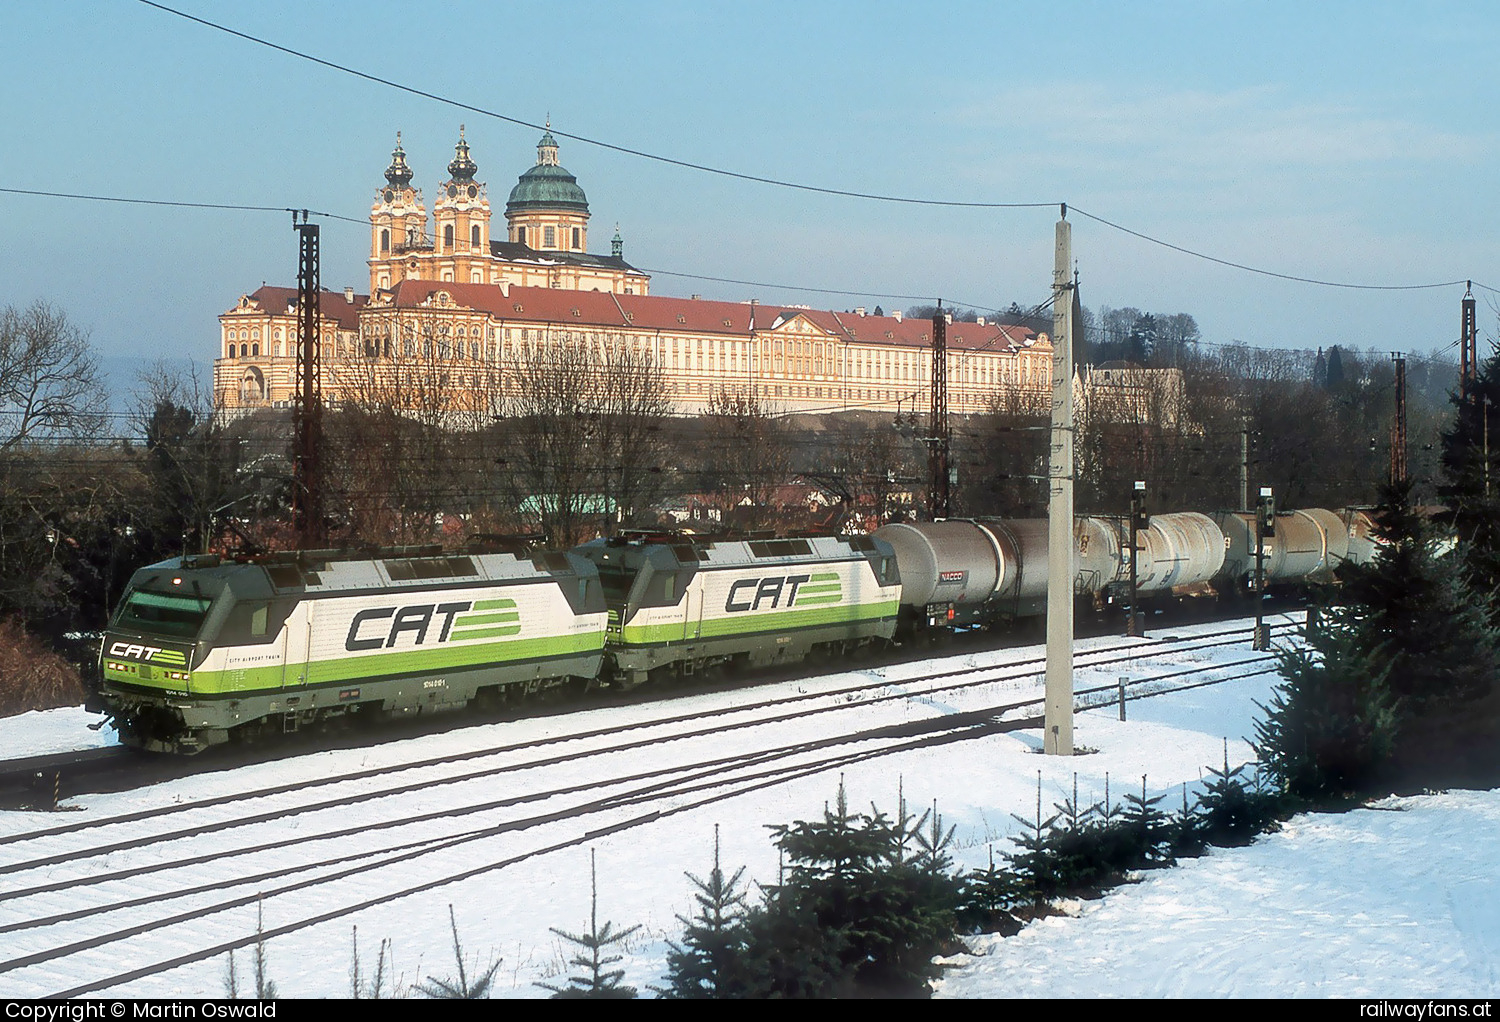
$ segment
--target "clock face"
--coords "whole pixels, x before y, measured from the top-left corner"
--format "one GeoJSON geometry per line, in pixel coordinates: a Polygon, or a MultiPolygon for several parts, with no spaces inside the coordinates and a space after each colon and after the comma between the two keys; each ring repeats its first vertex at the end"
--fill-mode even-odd
{"type": "Polygon", "coordinates": [[[394,197],[394,192],[388,189],[384,193],[384,200],[388,203],[393,201],[394,197]]]}
{"type": "Polygon", "coordinates": [[[456,186],[449,185],[447,189],[447,193],[449,197],[453,197],[457,195],[457,190],[456,186]]]}
{"type": "Polygon", "coordinates": [[[470,185],[467,190],[469,197],[473,198],[477,196],[478,188],[474,185],[470,185]]]}

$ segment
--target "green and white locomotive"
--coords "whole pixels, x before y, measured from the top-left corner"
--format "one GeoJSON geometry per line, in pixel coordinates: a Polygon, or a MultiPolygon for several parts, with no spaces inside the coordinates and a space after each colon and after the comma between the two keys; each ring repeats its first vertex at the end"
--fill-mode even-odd
{"type": "Polygon", "coordinates": [[[724,663],[764,666],[800,660],[817,653],[841,654],[894,637],[902,590],[891,544],[870,536],[714,541],[687,535],[600,539],[569,552],[444,554],[436,548],[407,548],[362,558],[329,550],[232,560],[207,555],[170,560],[136,572],[107,629],[101,652],[102,697],[124,744],[155,751],[192,752],[230,740],[299,730],[337,718],[365,718],[502,704],[541,690],[603,682],[625,690],[656,676],[684,676],[724,663]]]}
{"type": "Polygon", "coordinates": [[[292,731],[338,716],[416,713],[503,702],[517,695],[598,678],[603,656],[607,610],[597,574],[591,562],[572,554],[511,552],[445,555],[432,548],[410,548],[363,560],[334,552],[303,552],[240,562],[205,556],[169,560],[136,572],[106,631],[101,652],[102,696],[123,743],[155,751],[190,752],[237,737],[292,731]]]}
{"type": "Polygon", "coordinates": [[[754,540],[711,540],[689,536],[627,537],[599,539],[574,550],[597,567],[609,612],[606,670],[613,685],[629,688],[657,675],[689,675],[708,667],[730,663],[761,666],[800,660],[819,651],[837,655],[894,636],[901,589],[894,551],[886,542],[864,535],[754,540]]]}

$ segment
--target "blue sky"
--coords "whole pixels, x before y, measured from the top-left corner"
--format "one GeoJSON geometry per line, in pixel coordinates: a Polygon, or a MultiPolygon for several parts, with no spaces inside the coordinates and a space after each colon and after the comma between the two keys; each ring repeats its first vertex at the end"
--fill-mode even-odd
{"type": "MultiPolygon", "coordinates": [[[[1288,274],[1379,285],[1474,279],[1500,288],[1495,231],[1499,7],[1456,3],[753,3],[211,3],[181,0],[173,6],[339,63],[566,132],[741,172],[851,190],[978,202],[1062,202],[1181,246],[1288,274]]],[[[498,218],[514,178],[533,163],[538,132],[361,81],[125,0],[70,3],[19,1],[6,6],[6,60],[0,64],[0,187],[315,209],[364,218],[398,131],[430,205],[462,121],[498,218]]],[[[989,308],[1046,298],[1056,209],[947,209],[824,196],[711,176],[561,139],[561,162],[578,177],[592,204],[591,249],[604,251],[618,221],[627,259],[641,267],[763,282],[752,287],[656,275],[654,292],[835,307],[914,304],[891,295],[926,295],[989,308]],[[856,290],[868,297],[815,296],[773,284],[856,290]]],[[[4,194],[6,304],[50,300],[87,328],[102,354],[213,357],[217,315],[262,282],[295,284],[296,243],[288,215],[123,206],[4,194]]],[[[1208,341],[1432,351],[1456,339],[1462,287],[1410,292],[1336,291],[1246,274],[1155,246],[1073,215],[1084,303],[1194,313],[1208,341]]],[[[367,288],[368,228],[335,221],[323,228],[324,286],[367,288]]],[[[1484,334],[1494,334],[1493,294],[1480,292],[1484,334]]]]}

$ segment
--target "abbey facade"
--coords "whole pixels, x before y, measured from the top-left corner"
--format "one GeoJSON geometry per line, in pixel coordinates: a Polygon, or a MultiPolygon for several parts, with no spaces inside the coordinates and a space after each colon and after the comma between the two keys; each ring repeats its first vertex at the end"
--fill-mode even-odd
{"type": "MultiPolygon", "coordinates": [[[[661,367],[674,408],[680,415],[701,412],[715,394],[752,396],[765,408],[790,412],[831,412],[860,409],[895,413],[925,410],[932,369],[931,321],[865,313],[652,296],[649,275],[625,263],[618,228],[608,256],[588,253],[589,205],[575,177],[558,164],[558,145],[549,129],[538,143],[536,164],[520,176],[506,203],[503,238],[493,238],[490,202],[462,131],[429,215],[399,139],[370,212],[369,293],[325,291],[320,297],[322,396],[331,405],[400,393],[405,401],[430,401],[439,387],[447,407],[485,413],[519,382],[541,346],[575,344],[618,353],[661,367]]],[[[226,413],[290,406],[295,392],[296,288],[263,286],[221,315],[220,351],[214,370],[215,400],[226,413]]],[[[1052,349],[1045,335],[982,321],[946,324],[950,411],[962,414],[984,412],[1001,392],[1043,396],[1050,386],[1052,349]]]]}

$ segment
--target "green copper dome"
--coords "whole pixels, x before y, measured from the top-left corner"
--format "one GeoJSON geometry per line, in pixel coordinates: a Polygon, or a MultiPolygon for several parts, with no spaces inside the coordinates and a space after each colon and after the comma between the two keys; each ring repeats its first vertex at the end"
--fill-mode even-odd
{"type": "Polygon", "coordinates": [[[510,193],[506,208],[507,215],[530,210],[549,209],[561,209],[577,211],[585,214],[589,212],[586,196],[573,175],[560,166],[539,164],[524,173],[510,193]]]}
{"type": "Polygon", "coordinates": [[[551,133],[549,120],[547,129],[538,144],[537,164],[521,175],[517,184],[511,191],[506,208],[507,215],[533,210],[566,210],[589,214],[586,196],[573,175],[558,164],[557,151],[558,145],[551,133]]]}

